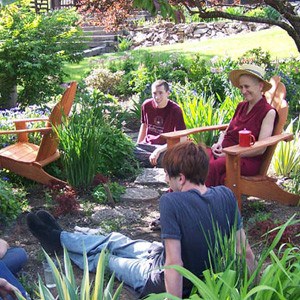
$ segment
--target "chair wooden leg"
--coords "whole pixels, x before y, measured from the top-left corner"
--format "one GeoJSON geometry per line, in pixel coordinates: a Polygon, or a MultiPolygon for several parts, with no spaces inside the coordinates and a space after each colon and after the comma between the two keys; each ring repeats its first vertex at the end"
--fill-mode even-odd
{"type": "Polygon", "coordinates": [[[1,162],[1,167],[9,170],[14,173],[45,185],[50,185],[54,183],[66,184],[66,182],[52,176],[43,170],[41,166],[40,165],[36,163],[30,164],[26,164],[15,161],[6,160],[1,162]]]}
{"type": "Polygon", "coordinates": [[[231,155],[227,154],[226,157],[226,174],[225,185],[233,191],[237,200],[239,208],[241,212],[242,204],[242,200],[240,188],[240,157],[235,155],[231,155]]]}
{"type": "Polygon", "coordinates": [[[262,181],[255,181],[249,180],[242,178],[241,181],[241,187],[242,185],[241,193],[252,196],[260,198],[266,200],[276,201],[282,204],[286,205],[295,206],[300,204],[300,195],[293,194],[285,191],[281,188],[272,180],[267,178],[262,181]]]}

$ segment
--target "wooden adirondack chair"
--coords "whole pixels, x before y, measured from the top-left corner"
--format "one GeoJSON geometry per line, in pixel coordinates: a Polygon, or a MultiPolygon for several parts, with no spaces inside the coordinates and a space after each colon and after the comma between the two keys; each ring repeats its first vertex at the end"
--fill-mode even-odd
{"type": "MultiPolygon", "coordinates": [[[[280,188],[276,183],[276,179],[267,176],[267,172],[273,156],[277,143],[281,141],[291,141],[293,138],[293,134],[286,133],[282,133],[285,122],[286,123],[288,112],[288,106],[285,100],[286,90],[284,84],[280,81],[280,77],[274,76],[270,81],[272,85],[272,89],[266,93],[266,97],[269,103],[275,107],[279,115],[279,119],[274,129],[272,136],[263,140],[256,142],[252,147],[241,147],[238,145],[226,148],[223,150],[226,154],[226,174],[225,185],[233,191],[238,201],[239,208],[241,209],[242,203],[242,194],[249,195],[268,200],[277,201],[286,205],[297,205],[300,200],[300,195],[289,193],[280,188]],[[254,176],[241,176],[240,159],[240,155],[256,149],[267,147],[262,159],[262,164],[258,175],[254,176]]],[[[170,147],[179,142],[187,140],[188,135],[199,132],[210,130],[225,130],[229,124],[222,124],[224,125],[209,126],[190,129],[162,134],[163,137],[167,139],[167,145],[170,147]]]]}
{"type": "Polygon", "coordinates": [[[63,95],[60,101],[54,107],[49,117],[50,118],[42,118],[22,119],[14,120],[16,130],[0,131],[0,134],[17,134],[17,142],[14,144],[0,150],[0,167],[7,169],[17,174],[43,184],[48,185],[52,183],[64,183],[64,182],[50,175],[42,169],[43,167],[58,159],[60,155],[58,149],[58,139],[51,127],[61,124],[63,116],[68,116],[70,112],[76,94],[77,82],[72,82],[63,95]],[[32,132],[40,132],[43,136],[40,145],[36,145],[32,143],[28,142],[28,133],[32,132]],[[46,122],[45,127],[31,129],[27,129],[27,122],[46,122]]]}

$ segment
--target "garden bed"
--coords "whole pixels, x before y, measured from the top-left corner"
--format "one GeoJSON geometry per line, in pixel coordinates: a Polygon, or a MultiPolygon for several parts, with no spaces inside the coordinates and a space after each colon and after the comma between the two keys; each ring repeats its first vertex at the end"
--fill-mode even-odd
{"type": "MultiPolygon", "coordinates": [[[[299,219],[300,207],[290,207],[271,202],[267,202],[252,198],[249,198],[247,202],[244,198],[242,211],[244,222],[244,226],[247,230],[250,242],[256,255],[260,255],[264,245],[264,239],[261,238],[261,232],[258,230],[251,230],[259,223],[267,219],[272,220],[277,223],[283,223],[289,219],[295,213],[299,219]]],[[[132,214],[128,215],[128,222],[118,222],[114,219],[112,219],[111,214],[107,213],[103,220],[103,224],[107,224],[105,230],[119,231],[133,238],[138,238],[152,241],[160,239],[160,233],[151,231],[148,226],[150,221],[159,215],[158,208],[158,200],[145,203],[145,201],[125,201],[118,203],[117,207],[124,210],[128,209],[138,217],[132,219],[132,214]]],[[[42,267],[43,254],[40,246],[36,239],[30,233],[26,225],[26,211],[11,225],[8,227],[1,224],[1,236],[7,240],[10,244],[24,247],[29,255],[29,261],[24,270],[24,275],[22,279],[26,288],[37,282],[38,274],[43,274],[42,267]]],[[[82,205],[77,214],[71,214],[59,217],[58,220],[60,224],[64,229],[73,231],[75,226],[93,228],[97,228],[99,225],[94,223],[91,216],[94,212],[101,210],[113,210],[110,206],[96,205],[92,207],[82,205]]],[[[45,209],[51,212],[51,209],[45,198],[45,194],[41,185],[36,185],[32,187],[28,197],[30,210],[35,211],[39,209],[45,209]]],[[[132,295],[129,294],[128,290],[123,289],[121,300],[132,299],[132,295]]],[[[77,280],[81,279],[82,271],[75,267],[74,269],[77,280]]],[[[300,237],[293,240],[296,246],[300,246],[300,237]]]]}

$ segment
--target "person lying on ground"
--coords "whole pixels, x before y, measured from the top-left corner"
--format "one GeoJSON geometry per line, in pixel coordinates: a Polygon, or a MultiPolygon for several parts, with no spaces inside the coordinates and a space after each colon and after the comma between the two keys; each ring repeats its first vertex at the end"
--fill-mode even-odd
{"type": "Polygon", "coordinates": [[[44,249],[48,252],[60,252],[64,246],[66,248],[72,261],[79,267],[83,269],[83,255],[86,250],[89,266],[89,271],[95,271],[101,251],[106,247],[110,252],[108,266],[118,279],[133,288],[142,296],[152,293],[157,293],[165,291],[180,298],[188,296],[192,288],[192,284],[173,269],[160,269],[164,266],[177,265],[183,266],[197,276],[201,276],[203,271],[209,268],[209,249],[218,247],[218,239],[214,228],[217,223],[222,236],[229,236],[231,232],[236,232],[237,246],[237,253],[241,253],[245,249],[246,254],[245,258],[250,271],[254,270],[255,264],[254,256],[250,246],[247,242],[236,200],[231,190],[224,186],[208,188],[204,184],[208,170],[209,160],[205,147],[189,142],[180,143],[167,150],[164,156],[163,163],[167,181],[174,192],[164,194],[160,199],[161,233],[162,243],[142,240],[133,240],[120,233],[114,232],[107,235],[87,235],[79,233],[73,233],[62,230],[52,216],[29,213],[27,217],[27,225],[32,234],[37,237],[44,249]]]}

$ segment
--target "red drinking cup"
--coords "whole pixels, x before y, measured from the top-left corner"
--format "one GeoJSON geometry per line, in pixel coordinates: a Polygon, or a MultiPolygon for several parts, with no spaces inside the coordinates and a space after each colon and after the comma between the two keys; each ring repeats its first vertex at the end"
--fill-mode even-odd
{"type": "Polygon", "coordinates": [[[240,131],[239,132],[239,145],[242,147],[249,147],[255,143],[255,138],[250,130],[245,129],[240,131]]]}

